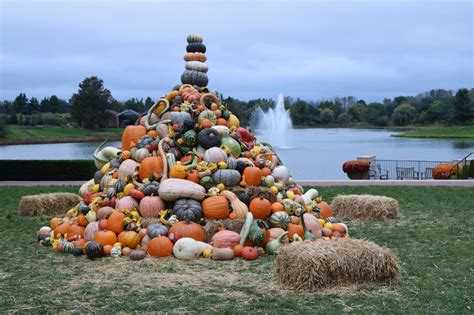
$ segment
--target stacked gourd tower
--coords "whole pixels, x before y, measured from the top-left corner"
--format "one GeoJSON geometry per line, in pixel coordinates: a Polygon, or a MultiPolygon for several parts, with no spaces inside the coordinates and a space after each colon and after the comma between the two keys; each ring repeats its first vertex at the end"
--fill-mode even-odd
{"type": "Polygon", "coordinates": [[[121,148],[99,147],[93,155],[98,169],[93,178],[80,187],[82,201],[63,216],[52,218],[49,226],[42,227],[38,232],[38,243],[55,248],[62,253],[85,254],[88,258],[130,256],[131,259],[142,259],[146,256],[163,257],[172,255],[180,259],[191,259],[210,256],[214,259],[233,259],[236,255],[251,260],[264,253],[276,254],[282,242],[329,240],[348,236],[347,227],[334,218],[328,205],[318,197],[318,193],[314,188],[303,193],[303,188],[296,184],[269,144],[259,142],[249,130],[240,126],[239,120],[219,97],[218,93],[207,88],[208,81],[205,48],[201,36],[191,35],[187,37],[186,69],[181,77],[182,84],[178,85],[156,102],[136,125],[127,127],[123,133],[121,148]]]}
{"type": "Polygon", "coordinates": [[[194,34],[187,36],[188,44],[186,48],[187,53],[185,54],[184,59],[186,62],[185,67],[186,69],[183,73],[181,77],[181,83],[186,84],[196,85],[202,87],[206,87],[208,83],[208,76],[207,78],[208,67],[206,63],[207,58],[205,54],[206,50],[206,46],[203,44],[203,40],[201,36],[194,34]]]}

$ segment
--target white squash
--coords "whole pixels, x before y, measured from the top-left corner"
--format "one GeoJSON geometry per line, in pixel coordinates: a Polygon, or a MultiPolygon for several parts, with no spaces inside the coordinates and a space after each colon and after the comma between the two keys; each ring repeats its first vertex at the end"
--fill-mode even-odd
{"type": "Polygon", "coordinates": [[[84,196],[87,192],[91,192],[92,190],[92,188],[95,184],[94,179],[92,179],[82,184],[79,190],[79,194],[82,196],[84,196]]]}
{"type": "Polygon", "coordinates": [[[186,260],[190,260],[199,258],[203,250],[203,246],[193,239],[191,238],[180,238],[174,245],[173,249],[173,253],[176,258],[186,260]]]}
{"type": "Polygon", "coordinates": [[[208,162],[213,163],[225,162],[226,161],[228,157],[225,151],[217,147],[210,147],[212,148],[207,149],[204,154],[204,161],[208,162]]]}
{"type": "Polygon", "coordinates": [[[310,189],[306,192],[304,193],[302,197],[303,197],[304,201],[305,204],[309,204],[311,200],[312,200],[318,197],[319,194],[317,190],[312,188],[313,189],[310,189]]]}
{"type": "Polygon", "coordinates": [[[158,193],[161,198],[166,201],[174,201],[178,199],[185,198],[189,198],[194,199],[199,201],[204,199],[206,195],[206,191],[204,187],[200,185],[184,179],[170,178],[172,179],[167,179],[160,184],[159,188],[158,193]]]}
{"type": "Polygon", "coordinates": [[[241,237],[240,241],[240,245],[244,245],[245,242],[248,236],[250,229],[251,226],[253,222],[253,214],[249,211],[246,216],[246,218],[244,224],[240,233],[240,237],[241,237]]]}
{"type": "Polygon", "coordinates": [[[290,176],[290,173],[287,167],[282,165],[274,168],[272,172],[272,176],[278,181],[280,181],[286,184],[288,184],[290,176]]]}

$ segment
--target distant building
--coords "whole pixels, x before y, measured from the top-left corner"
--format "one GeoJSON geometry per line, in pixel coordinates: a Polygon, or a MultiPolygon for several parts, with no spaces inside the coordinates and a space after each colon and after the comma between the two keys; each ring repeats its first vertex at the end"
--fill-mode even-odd
{"type": "Polygon", "coordinates": [[[117,112],[113,110],[106,110],[106,112],[110,114],[110,118],[108,120],[108,125],[112,127],[125,127],[129,125],[134,125],[136,121],[140,116],[140,113],[130,109],[127,109],[121,112],[117,112]]]}

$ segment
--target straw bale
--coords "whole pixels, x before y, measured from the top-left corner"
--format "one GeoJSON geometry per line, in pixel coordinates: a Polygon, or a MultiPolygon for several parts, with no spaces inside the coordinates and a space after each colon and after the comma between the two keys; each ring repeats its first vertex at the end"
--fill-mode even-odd
{"type": "Polygon", "coordinates": [[[158,224],[156,223],[162,224],[159,217],[148,217],[146,218],[142,218],[142,227],[145,228],[152,224],[158,224]]]}
{"type": "Polygon", "coordinates": [[[49,194],[30,195],[22,197],[19,206],[20,214],[24,216],[46,216],[63,215],[70,209],[75,206],[81,201],[81,197],[75,194],[71,193],[47,193],[49,194]]]}
{"type": "Polygon", "coordinates": [[[276,260],[276,273],[280,283],[292,289],[307,291],[315,291],[322,288],[338,286],[392,283],[398,280],[400,273],[400,266],[397,256],[390,250],[379,246],[372,242],[361,240],[344,238],[327,241],[320,241],[305,243],[294,243],[282,246],[276,260]]]}
{"type": "Polygon", "coordinates": [[[363,195],[337,195],[331,203],[331,208],[333,213],[337,218],[354,219],[372,220],[376,221],[380,220],[393,219],[399,216],[399,205],[397,200],[385,196],[363,195]]]}

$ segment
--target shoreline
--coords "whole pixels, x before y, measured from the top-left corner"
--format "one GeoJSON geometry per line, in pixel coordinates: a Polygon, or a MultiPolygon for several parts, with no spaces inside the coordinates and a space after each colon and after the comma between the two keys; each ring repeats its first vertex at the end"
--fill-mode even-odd
{"type": "Polygon", "coordinates": [[[16,139],[12,140],[13,139],[0,139],[0,146],[5,145],[15,145],[38,144],[47,144],[66,143],[89,142],[101,142],[107,139],[110,141],[117,141],[121,140],[121,135],[110,135],[106,136],[102,135],[95,135],[97,136],[75,137],[54,137],[42,138],[40,137],[36,138],[24,139],[20,140],[16,139]]]}

